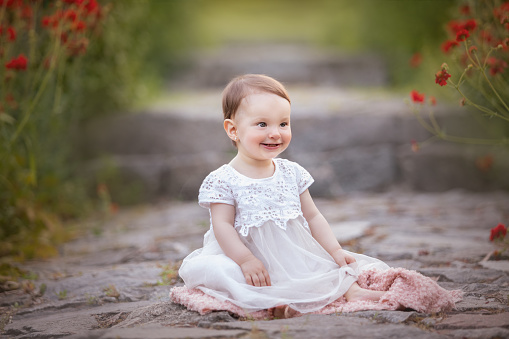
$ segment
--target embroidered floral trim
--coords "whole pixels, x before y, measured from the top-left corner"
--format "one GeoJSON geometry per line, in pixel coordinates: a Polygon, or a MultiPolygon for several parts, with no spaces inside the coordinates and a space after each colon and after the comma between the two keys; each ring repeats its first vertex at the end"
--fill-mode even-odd
{"type": "Polygon", "coordinates": [[[274,159],[276,169],[272,177],[261,179],[253,179],[242,175],[228,165],[224,165],[207,176],[200,189],[199,202],[202,207],[209,208],[211,203],[223,203],[232,205],[236,207],[235,226],[241,235],[246,236],[250,227],[261,227],[266,221],[273,220],[280,228],[285,229],[288,221],[303,215],[301,209],[300,196],[314,181],[310,174],[302,167],[296,163],[283,159],[274,159]]]}

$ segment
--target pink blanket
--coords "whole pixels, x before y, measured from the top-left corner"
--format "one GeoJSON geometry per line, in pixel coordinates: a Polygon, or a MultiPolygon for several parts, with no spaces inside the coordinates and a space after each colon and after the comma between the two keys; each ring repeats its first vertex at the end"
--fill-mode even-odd
{"type": "MultiPolygon", "coordinates": [[[[361,273],[358,279],[358,284],[364,288],[381,291],[389,291],[377,302],[365,301],[347,302],[343,296],[314,314],[328,314],[366,310],[395,310],[402,307],[412,309],[424,313],[435,313],[453,309],[456,303],[462,299],[462,291],[458,290],[448,291],[439,286],[434,280],[415,271],[401,268],[391,268],[384,271],[369,270],[361,273]]],[[[212,311],[224,310],[236,314],[242,318],[259,319],[265,319],[269,317],[268,311],[264,310],[248,313],[239,307],[227,301],[220,301],[198,290],[183,286],[173,288],[170,292],[170,297],[173,302],[181,304],[191,310],[196,311],[203,315],[212,311]]]]}

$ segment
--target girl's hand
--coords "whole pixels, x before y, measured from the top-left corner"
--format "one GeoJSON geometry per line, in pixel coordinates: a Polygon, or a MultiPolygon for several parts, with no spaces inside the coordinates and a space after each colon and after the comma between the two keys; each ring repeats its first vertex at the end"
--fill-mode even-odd
{"type": "Polygon", "coordinates": [[[332,255],[335,261],[340,267],[356,262],[355,258],[351,255],[343,251],[343,249],[338,249],[340,250],[335,251],[332,255]]]}
{"type": "Polygon", "coordinates": [[[253,255],[252,255],[244,261],[240,266],[243,273],[245,277],[247,284],[258,287],[267,286],[271,286],[270,277],[265,267],[262,262],[253,255]]]}

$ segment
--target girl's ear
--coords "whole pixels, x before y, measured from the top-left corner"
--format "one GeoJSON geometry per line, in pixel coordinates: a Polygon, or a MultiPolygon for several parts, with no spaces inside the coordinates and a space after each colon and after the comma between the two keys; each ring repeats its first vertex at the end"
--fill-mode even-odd
{"type": "Polygon", "coordinates": [[[230,139],[234,141],[236,141],[238,137],[237,134],[237,130],[235,122],[231,119],[225,119],[224,122],[224,127],[225,131],[230,139]]]}

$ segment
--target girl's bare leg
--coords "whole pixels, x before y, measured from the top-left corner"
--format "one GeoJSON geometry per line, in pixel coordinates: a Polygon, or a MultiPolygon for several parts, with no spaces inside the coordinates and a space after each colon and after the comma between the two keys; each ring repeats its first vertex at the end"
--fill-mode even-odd
{"type": "Polygon", "coordinates": [[[361,300],[370,301],[379,301],[382,296],[387,292],[383,291],[376,291],[362,288],[355,282],[345,294],[345,296],[348,302],[353,301],[363,301],[361,300]]]}

